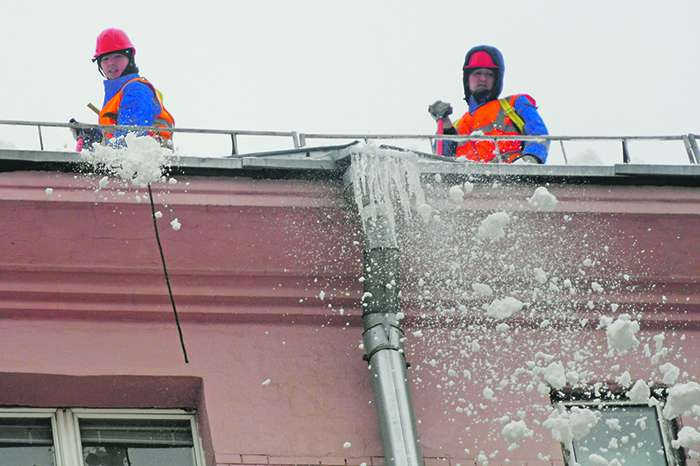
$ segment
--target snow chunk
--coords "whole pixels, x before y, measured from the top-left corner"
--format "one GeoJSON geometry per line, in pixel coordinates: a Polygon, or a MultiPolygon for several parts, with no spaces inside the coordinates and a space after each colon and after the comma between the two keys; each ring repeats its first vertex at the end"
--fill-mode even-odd
{"type": "Polygon", "coordinates": [[[497,319],[504,319],[509,317],[523,308],[524,303],[512,297],[507,297],[502,300],[496,300],[489,305],[485,305],[486,313],[489,317],[493,317],[497,319]]]}
{"type": "Polygon", "coordinates": [[[522,420],[518,421],[512,421],[503,428],[501,432],[503,436],[508,443],[515,443],[519,441],[522,437],[532,437],[533,431],[527,428],[526,423],[522,420]]]}
{"type": "Polygon", "coordinates": [[[580,376],[578,372],[574,371],[570,371],[566,373],[566,378],[568,382],[572,385],[576,385],[579,381],[580,380],[580,376]]]}
{"type": "Polygon", "coordinates": [[[631,384],[631,377],[630,372],[626,371],[618,377],[616,377],[616,381],[625,388],[630,386],[631,384]]]}
{"type": "Polygon", "coordinates": [[[451,199],[456,203],[460,204],[463,202],[465,193],[459,185],[455,185],[457,186],[452,186],[449,190],[449,194],[451,199]]]}
{"type": "Polygon", "coordinates": [[[417,210],[419,214],[425,223],[429,223],[431,214],[433,210],[431,206],[425,203],[423,203],[417,207],[417,210]]]}
{"type": "Polygon", "coordinates": [[[606,327],[606,334],[609,348],[617,350],[619,354],[626,354],[628,350],[636,347],[640,344],[635,335],[640,329],[639,323],[631,320],[631,317],[627,314],[621,314],[616,321],[610,324],[611,318],[601,317],[601,326],[606,327]]]}
{"type": "Polygon", "coordinates": [[[579,440],[584,438],[597,423],[599,419],[595,412],[584,408],[572,407],[569,419],[569,423],[571,430],[574,439],[579,440]]]}
{"type": "Polygon", "coordinates": [[[617,430],[619,431],[623,428],[620,426],[620,422],[619,419],[607,419],[605,422],[608,428],[612,430],[617,430]]]}
{"type": "Polygon", "coordinates": [[[564,367],[561,362],[552,362],[548,367],[544,369],[543,377],[550,385],[556,389],[562,389],[566,384],[567,380],[564,367]]]}
{"type": "Polygon", "coordinates": [[[265,386],[270,385],[271,381],[270,379],[267,379],[260,385],[265,386]]]}
{"type": "Polygon", "coordinates": [[[553,410],[550,414],[547,420],[543,421],[543,426],[551,430],[553,439],[568,446],[573,440],[579,440],[584,437],[590,432],[591,428],[597,424],[598,420],[596,413],[586,408],[580,408],[573,406],[570,411],[561,412],[557,410],[553,410]]]}
{"type": "Polygon", "coordinates": [[[689,426],[685,426],[679,431],[677,440],[672,441],[672,446],[676,448],[682,447],[687,448],[695,447],[693,446],[700,444],[700,433],[695,429],[689,426]]]}
{"type": "Polygon", "coordinates": [[[46,194],[50,196],[51,195],[53,194],[53,188],[46,188],[46,191],[45,189],[46,194]]]}
{"type": "Polygon", "coordinates": [[[632,402],[639,403],[648,403],[650,395],[650,390],[648,386],[644,380],[640,379],[634,385],[628,392],[627,395],[632,402]]]}
{"type": "Polygon", "coordinates": [[[546,188],[541,186],[536,189],[532,197],[528,199],[528,203],[534,210],[539,211],[545,211],[549,212],[553,211],[558,203],[558,201],[555,196],[550,193],[546,188]]]}
{"type": "Polygon", "coordinates": [[[115,148],[108,146],[96,145],[94,151],[84,151],[80,153],[81,157],[89,163],[97,167],[105,168],[111,173],[137,186],[146,187],[150,182],[160,180],[168,158],[173,153],[168,149],[161,147],[160,143],[153,138],[147,136],[139,137],[133,133],[129,133],[124,138],[125,146],[121,148],[115,148]]]}
{"type": "Polygon", "coordinates": [[[470,286],[472,286],[472,290],[479,296],[492,296],[493,294],[492,288],[489,285],[485,284],[478,283],[474,283],[470,286]]]}
{"type": "Polygon", "coordinates": [[[487,216],[480,225],[477,232],[478,236],[483,239],[490,239],[493,241],[497,241],[505,236],[505,232],[503,228],[505,226],[510,222],[510,216],[505,212],[497,212],[487,216]]]}
{"type": "Polygon", "coordinates": [[[351,443],[346,441],[345,443],[344,441],[343,447],[344,449],[348,449],[351,448],[351,443]]]}
{"type": "Polygon", "coordinates": [[[609,462],[602,456],[597,454],[591,454],[588,458],[592,466],[621,466],[619,459],[614,459],[609,462]]]}
{"type": "Polygon", "coordinates": [[[695,406],[700,404],[700,385],[695,382],[687,382],[689,383],[675,385],[670,389],[667,401],[662,413],[666,419],[673,419],[685,411],[689,410],[695,406]]]}
{"type": "Polygon", "coordinates": [[[496,330],[500,332],[505,332],[509,330],[510,328],[510,326],[508,324],[504,323],[500,323],[496,325],[496,330]]]}
{"type": "Polygon", "coordinates": [[[665,363],[667,364],[662,364],[659,368],[662,373],[664,374],[663,378],[662,383],[670,385],[674,384],[678,378],[680,374],[680,369],[674,365],[670,363],[665,363]]]}
{"type": "Polygon", "coordinates": [[[542,269],[537,267],[533,269],[534,275],[534,277],[537,282],[542,285],[546,283],[547,281],[547,275],[545,271],[542,269]]]}
{"type": "Polygon", "coordinates": [[[180,230],[181,226],[181,225],[176,217],[174,220],[170,222],[171,226],[172,226],[173,230],[177,231],[180,230]]]}

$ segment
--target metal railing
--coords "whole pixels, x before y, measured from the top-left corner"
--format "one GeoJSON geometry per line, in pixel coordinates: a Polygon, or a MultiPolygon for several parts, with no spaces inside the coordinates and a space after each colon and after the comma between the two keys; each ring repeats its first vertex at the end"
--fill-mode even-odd
{"type": "MultiPolygon", "coordinates": [[[[620,141],[622,146],[622,163],[629,163],[631,159],[628,145],[629,141],[682,141],[685,147],[690,165],[700,163],[700,152],[697,141],[700,135],[692,134],[669,136],[568,136],[482,135],[444,135],[430,134],[426,135],[416,134],[340,134],[305,133],[276,131],[226,130],[187,128],[173,127],[166,130],[175,133],[229,135],[232,143],[232,156],[239,155],[238,146],[238,136],[285,137],[292,139],[294,149],[299,149],[307,146],[307,141],[312,139],[323,140],[343,139],[348,140],[421,140],[428,141],[433,148],[436,141],[441,140],[461,141],[498,140],[542,141],[559,142],[565,162],[568,163],[564,142],[579,141],[620,141]]],[[[151,131],[154,127],[114,125],[108,126],[93,124],[8,120],[0,120],[0,125],[23,126],[37,126],[41,150],[44,150],[42,127],[83,128],[100,128],[109,132],[124,131],[151,131]]]]}

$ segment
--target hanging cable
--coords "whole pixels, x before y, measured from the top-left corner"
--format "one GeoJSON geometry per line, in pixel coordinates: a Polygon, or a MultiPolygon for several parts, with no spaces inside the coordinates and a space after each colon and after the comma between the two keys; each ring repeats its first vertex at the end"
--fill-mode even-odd
{"type": "Polygon", "coordinates": [[[152,216],[156,238],[159,249],[166,282],[173,310],[176,323],[183,352],[185,363],[189,363],[186,350],[182,331],[171,287],[166,265],[158,230],[152,191],[150,182],[148,185],[148,189],[152,213],[152,216]]]}

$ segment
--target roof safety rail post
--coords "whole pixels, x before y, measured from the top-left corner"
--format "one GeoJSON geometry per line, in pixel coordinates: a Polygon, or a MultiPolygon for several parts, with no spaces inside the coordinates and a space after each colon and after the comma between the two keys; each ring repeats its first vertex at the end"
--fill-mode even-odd
{"type": "Polygon", "coordinates": [[[299,134],[299,141],[300,147],[305,147],[306,145],[306,137],[304,133],[300,133],[302,134],[299,134]]]}
{"type": "Polygon", "coordinates": [[[568,165],[568,159],[565,151],[563,139],[561,139],[559,140],[563,157],[566,165],[568,165]]]}
{"type": "Polygon", "coordinates": [[[39,125],[37,125],[39,137],[40,147],[43,152],[44,149],[43,139],[42,135],[41,126],[39,125]]]}
{"type": "Polygon", "coordinates": [[[628,164],[630,163],[630,159],[628,147],[628,142],[626,138],[622,138],[623,158],[623,162],[624,164],[628,164]]]}
{"type": "Polygon", "coordinates": [[[238,151],[237,146],[237,137],[235,132],[233,132],[229,135],[231,136],[232,144],[232,154],[230,155],[237,155],[238,151]]]}
{"type": "Polygon", "coordinates": [[[699,151],[695,135],[691,134],[683,135],[683,140],[688,154],[689,160],[691,164],[696,164],[700,163],[700,151],[699,151]]]}
{"type": "Polygon", "coordinates": [[[496,160],[500,163],[505,162],[500,152],[498,144],[499,140],[496,138],[493,139],[494,145],[494,154],[496,158],[496,160]]]}
{"type": "Polygon", "coordinates": [[[296,131],[294,131],[291,133],[293,138],[294,146],[295,149],[299,149],[300,147],[298,135],[296,131]]]}

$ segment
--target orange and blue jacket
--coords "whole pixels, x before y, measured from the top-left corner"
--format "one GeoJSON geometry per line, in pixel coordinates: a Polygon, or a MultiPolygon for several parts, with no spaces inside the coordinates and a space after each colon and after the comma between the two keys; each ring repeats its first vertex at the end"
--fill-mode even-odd
{"type": "MultiPolygon", "coordinates": [[[[542,143],[531,141],[525,143],[515,140],[499,140],[497,144],[489,140],[474,140],[466,143],[456,148],[456,156],[465,158],[472,161],[485,163],[495,161],[510,163],[523,155],[534,155],[544,163],[547,153],[547,147],[542,143]]],[[[493,100],[476,108],[472,113],[468,112],[453,125],[458,135],[518,135],[522,134],[503,108],[499,100],[493,100]]],[[[536,112],[535,101],[530,96],[524,94],[511,96],[506,98],[509,104],[525,122],[525,134],[547,134],[546,128],[536,112]],[[528,115],[528,110],[534,113],[534,119],[532,114],[528,115]]]]}
{"type": "MultiPolygon", "coordinates": [[[[159,93],[149,81],[135,73],[115,79],[105,81],[105,101],[99,117],[99,123],[103,125],[114,125],[155,126],[161,128],[170,128],[174,126],[174,118],[164,107],[159,93]]],[[[168,131],[147,131],[139,134],[147,134],[161,141],[164,146],[172,147],[172,133],[168,131]]],[[[114,138],[118,138],[127,132],[119,131],[115,133],[106,132],[105,137],[108,142],[114,138]]]]}

